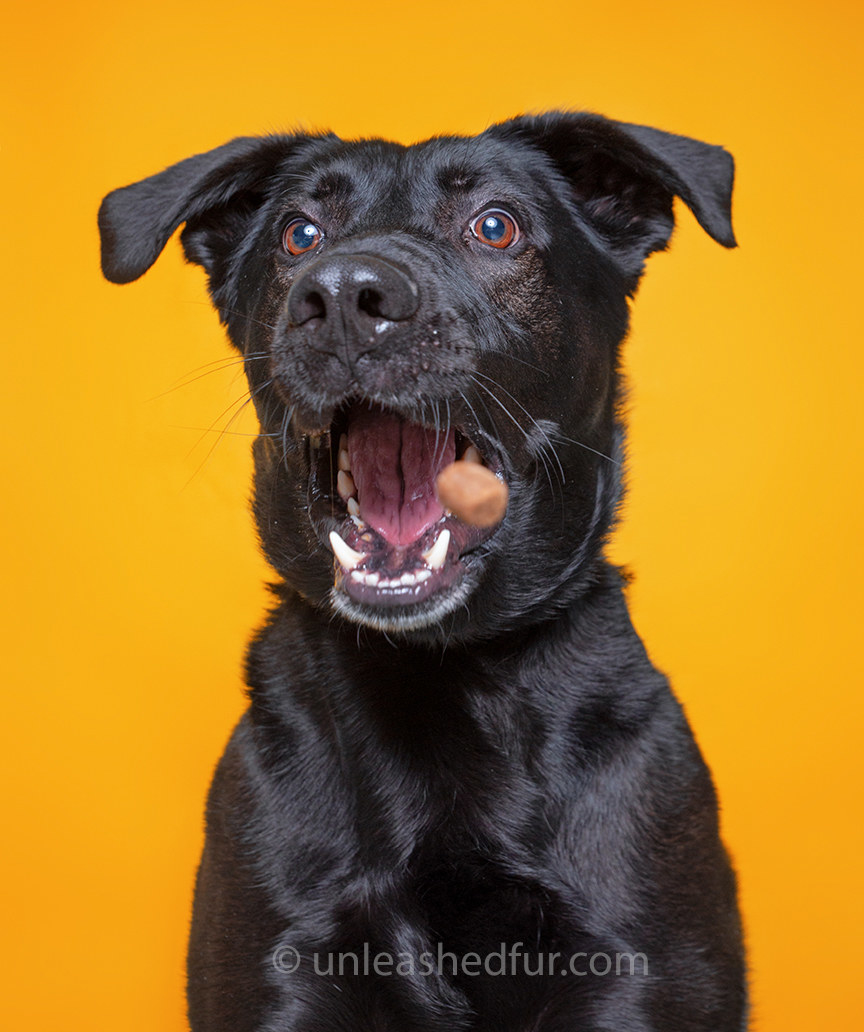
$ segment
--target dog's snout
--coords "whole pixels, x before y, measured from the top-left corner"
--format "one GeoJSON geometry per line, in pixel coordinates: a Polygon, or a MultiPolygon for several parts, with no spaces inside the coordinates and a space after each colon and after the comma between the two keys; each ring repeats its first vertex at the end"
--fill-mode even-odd
{"type": "Polygon", "coordinates": [[[321,350],[342,354],[347,352],[350,358],[368,349],[374,325],[382,320],[398,322],[410,319],[418,309],[419,294],[416,284],[407,272],[386,260],[374,256],[361,255],[338,255],[316,262],[297,278],[289,291],[286,302],[288,320],[292,327],[306,325],[310,332],[310,342],[321,350]]]}

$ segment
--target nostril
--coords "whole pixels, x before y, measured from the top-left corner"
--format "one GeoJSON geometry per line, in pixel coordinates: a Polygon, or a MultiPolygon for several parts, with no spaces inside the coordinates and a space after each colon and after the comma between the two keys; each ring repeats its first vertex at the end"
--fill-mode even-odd
{"type": "Polygon", "coordinates": [[[326,303],[321,293],[316,290],[311,290],[300,296],[296,296],[291,299],[290,310],[291,321],[298,326],[315,318],[326,319],[327,313],[326,303]]]}
{"type": "Polygon", "coordinates": [[[382,308],[382,295],[376,290],[369,288],[364,288],[359,292],[357,304],[360,310],[369,315],[375,318],[380,318],[385,317],[382,308]]]}
{"type": "Polygon", "coordinates": [[[417,285],[402,269],[371,255],[336,254],[313,262],[295,280],[288,292],[286,303],[288,326],[295,329],[304,325],[309,332],[323,337],[335,333],[359,334],[364,341],[369,331],[369,320],[395,322],[410,319],[417,311],[419,300],[417,285]]]}

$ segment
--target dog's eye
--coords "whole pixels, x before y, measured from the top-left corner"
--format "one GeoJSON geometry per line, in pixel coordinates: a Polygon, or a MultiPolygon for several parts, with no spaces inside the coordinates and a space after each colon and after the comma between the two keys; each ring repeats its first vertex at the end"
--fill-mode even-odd
{"type": "Polygon", "coordinates": [[[319,245],[323,237],[323,233],[317,225],[304,218],[296,218],[289,223],[283,234],[283,245],[286,251],[293,255],[299,255],[310,251],[319,245]]]}
{"type": "Polygon", "coordinates": [[[515,219],[506,212],[498,209],[492,209],[483,212],[471,221],[470,228],[474,236],[483,243],[502,250],[518,240],[520,231],[515,219]]]}

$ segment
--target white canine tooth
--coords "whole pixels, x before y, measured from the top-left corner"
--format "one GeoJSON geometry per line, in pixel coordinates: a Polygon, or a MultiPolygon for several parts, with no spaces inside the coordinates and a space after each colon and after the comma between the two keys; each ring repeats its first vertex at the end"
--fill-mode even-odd
{"type": "Polygon", "coordinates": [[[349,472],[351,468],[348,451],[345,449],[340,449],[338,456],[338,470],[349,472]]]}
{"type": "Polygon", "coordinates": [[[462,456],[462,461],[478,464],[482,464],[482,459],[478,449],[471,443],[466,449],[462,456]]]}
{"type": "Polygon", "coordinates": [[[335,531],[331,531],[329,538],[334,554],[341,565],[346,571],[353,571],[361,562],[368,557],[364,554],[353,550],[335,531]]]}
{"type": "Polygon", "coordinates": [[[356,517],[360,517],[360,507],[355,497],[349,497],[347,500],[347,509],[350,515],[356,517]]]}
{"type": "Polygon", "coordinates": [[[344,501],[356,494],[356,487],[350,473],[340,470],[337,477],[337,488],[338,492],[344,501]]]}
{"type": "Polygon", "coordinates": [[[429,567],[434,570],[441,568],[445,562],[449,545],[451,535],[449,529],[443,529],[439,535],[435,543],[427,552],[423,553],[423,557],[429,567]]]}

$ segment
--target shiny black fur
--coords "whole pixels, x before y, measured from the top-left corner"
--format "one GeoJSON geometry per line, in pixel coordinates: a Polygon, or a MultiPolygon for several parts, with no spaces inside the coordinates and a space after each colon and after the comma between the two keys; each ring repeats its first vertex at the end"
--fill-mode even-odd
{"type": "Polygon", "coordinates": [[[673,227],[672,197],[681,197],[714,240],[731,247],[732,161],[725,151],[682,137],[589,115],[555,113],[503,122],[475,138],[439,138],[408,148],[379,140],[347,144],[330,135],[239,139],[106,197],[100,214],[105,275],[119,283],[143,275],[180,223],[186,256],[207,270],[212,297],[246,366],[263,433],[255,444],[255,512],[263,548],[281,578],[278,603],[248,651],[250,704],[219,765],[210,794],[189,953],[189,1010],[195,1031],[410,1032],[736,1032],[746,1025],[746,992],[734,877],[718,835],[714,789],[684,715],[630,624],[619,574],[601,555],[620,496],[619,348],[628,328],[628,304],[649,253],[665,247],[673,227]],[[459,425],[500,460],[511,491],[507,516],[492,536],[471,554],[458,589],[406,616],[348,604],[335,588],[325,524],[311,505],[309,435],[324,430],[347,398],[370,400],[420,422],[459,425]],[[325,340],[290,313],[289,290],[314,264],[359,256],[402,269],[417,287],[417,310],[389,321],[355,306],[325,340]],[[458,959],[523,946],[526,954],[644,954],[648,970],[609,976],[511,973],[417,972],[406,960],[440,945],[458,959]],[[507,208],[519,221],[523,237],[508,251],[491,250],[466,231],[472,216],[489,207],[507,208]],[[280,246],[285,223],[298,212],[324,227],[325,243],[314,254],[292,257],[280,246]],[[393,957],[389,973],[318,974],[328,953],[364,952],[393,957]],[[301,966],[289,974],[280,948],[299,950],[301,966]]]}

